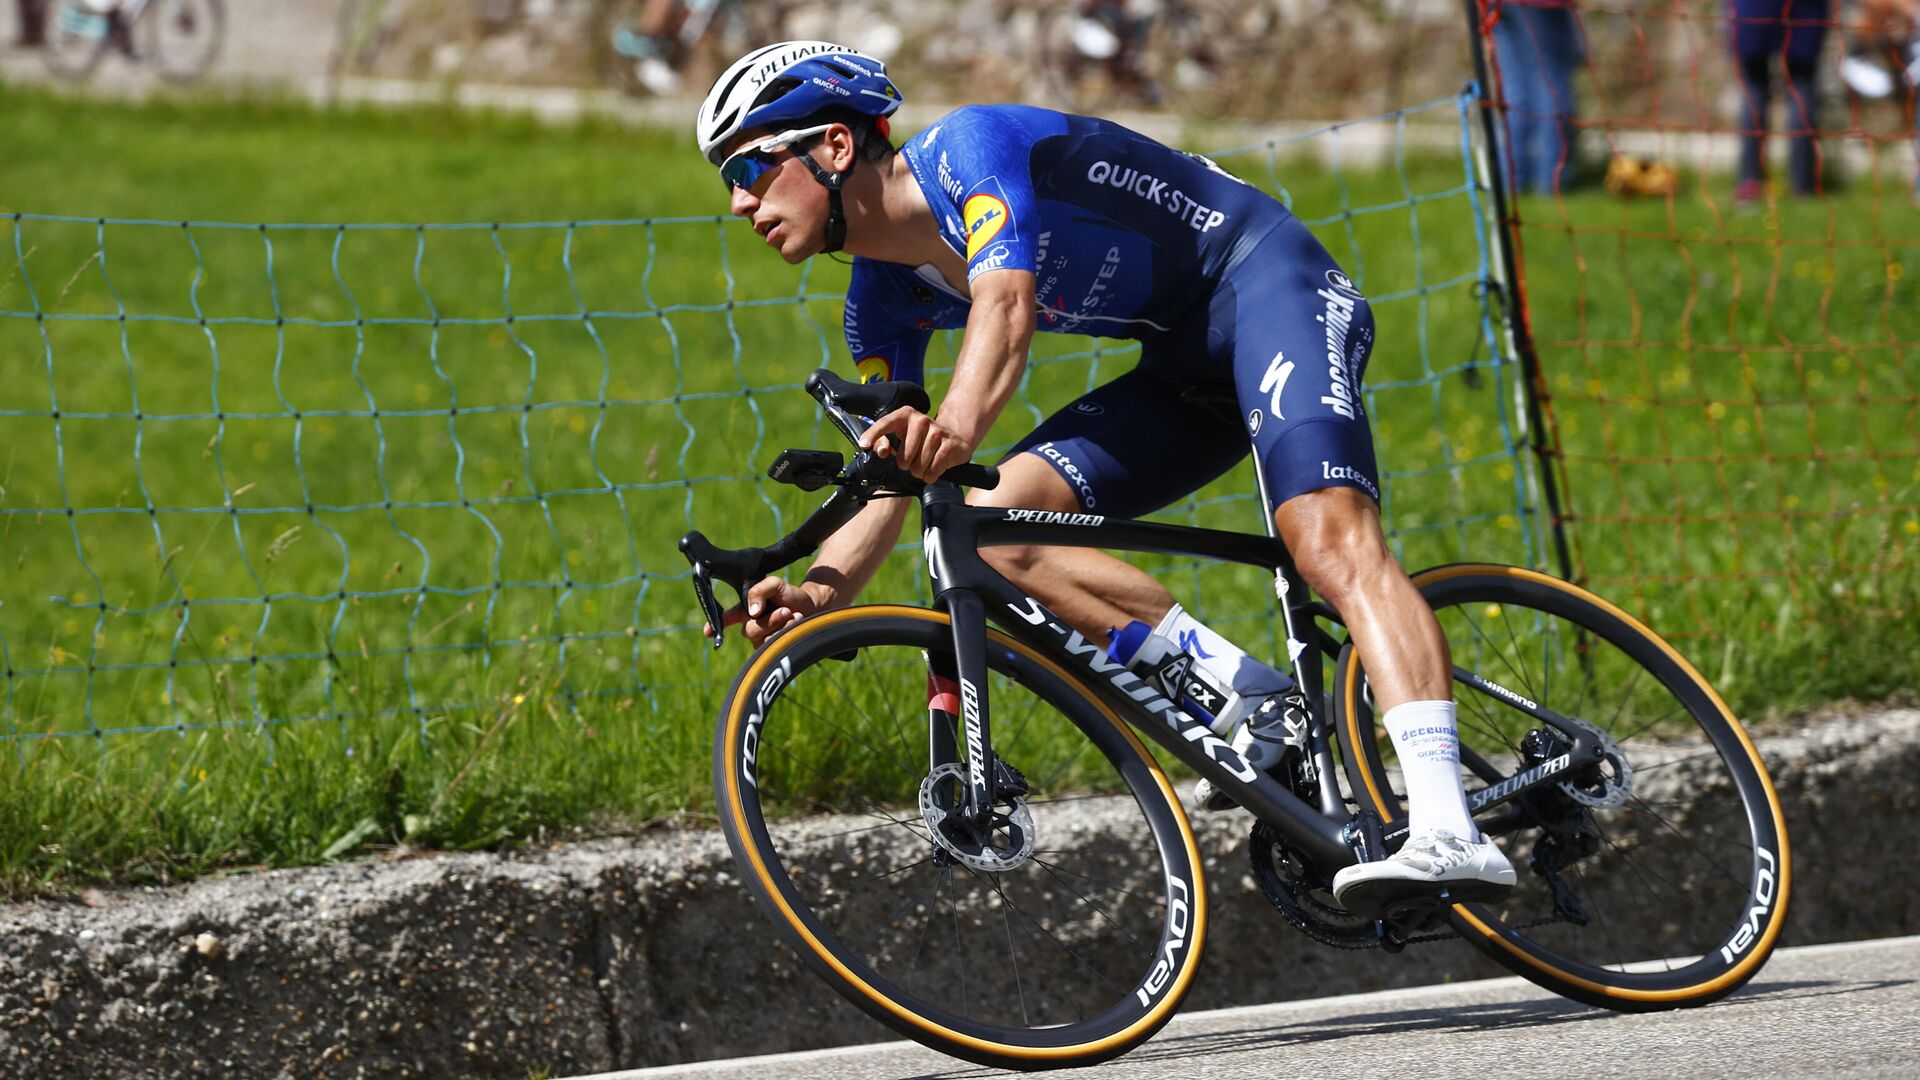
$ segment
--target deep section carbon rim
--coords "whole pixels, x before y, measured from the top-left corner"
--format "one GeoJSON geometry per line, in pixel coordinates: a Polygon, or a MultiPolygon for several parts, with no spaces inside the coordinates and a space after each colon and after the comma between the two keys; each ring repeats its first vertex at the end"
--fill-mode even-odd
{"type": "Polygon", "coordinates": [[[929,667],[951,649],[951,627],[941,614],[898,608],[864,608],[818,616],[781,636],[749,664],[723,709],[714,765],[722,817],[746,881],[797,950],[844,995],[887,1024],[935,1048],[980,1062],[1021,1067],[1080,1064],[1120,1054],[1159,1028],[1184,994],[1204,933],[1204,909],[1192,838],[1171,788],[1138,741],[1051,664],[997,633],[989,640],[989,697],[994,750],[1025,779],[1029,794],[1002,807],[1009,823],[981,846],[937,842],[929,817],[959,787],[929,762],[929,667]]]}
{"type": "MultiPolygon", "coordinates": [[[[1500,904],[1456,906],[1454,924],[1469,940],[1517,972],[1570,997],[1617,1009],[1656,1009],[1704,1003],[1730,993],[1757,970],[1776,938],[1788,891],[1787,851],[1778,801],[1750,740],[1697,673],[1670,647],[1616,608],[1576,587],[1529,571],[1498,567],[1445,567],[1415,577],[1450,642],[1454,663],[1499,685],[1494,691],[1454,684],[1468,793],[1536,768],[1551,771],[1554,781],[1477,818],[1515,864],[1519,886],[1500,904]],[[1537,703],[1601,732],[1606,753],[1600,760],[1561,759],[1567,739],[1520,708],[1515,699],[1537,703]]],[[[1391,742],[1372,720],[1363,673],[1350,649],[1342,658],[1335,696],[1343,732],[1359,752],[1353,780],[1361,799],[1396,819],[1404,806],[1391,742]]]]}

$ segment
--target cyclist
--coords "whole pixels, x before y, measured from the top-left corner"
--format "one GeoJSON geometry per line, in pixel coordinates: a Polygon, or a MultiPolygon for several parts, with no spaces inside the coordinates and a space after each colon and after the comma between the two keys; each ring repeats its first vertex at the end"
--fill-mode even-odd
{"type": "MultiPolygon", "coordinates": [[[[895,148],[889,120],[902,98],[879,60],[827,42],[790,41],[754,50],[724,71],[699,109],[696,135],[704,155],[720,168],[732,209],[789,263],[841,249],[855,256],[843,321],[848,346],[863,378],[921,380],[924,351],[935,328],[965,328],[949,390],[933,415],[901,409],[875,422],[862,441],[924,481],[970,459],[1016,388],[1036,329],[1141,340],[1138,367],[1070,403],[1025,437],[1002,462],[999,488],[969,494],[974,504],[1133,516],[1153,512],[1219,476],[1252,451],[1279,530],[1309,585],[1344,615],[1405,771],[1412,835],[1395,857],[1344,869],[1332,884],[1340,901],[1359,912],[1449,888],[1458,899],[1496,899],[1515,881],[1511,863],[1475,829],[1461,786],[1448,649],[1437,623],[1383,541],[1373,447],[1358,387],[1374,338],[1369,304],[1299,220],[1274,199],[1198,156],[1176,151],[1107,121],[1018,105],[963,106],[895,148]]],[[[997,569],[1093,641],[1139,620],[1198,654],[1232,647],[1183,611],[1153,577],[1095,549],[1002,547],[983,552],[997,569]]],[[[850,603],[894,545],[906,513],[904,500],[876,501],[824,544],[800,583],[765,578],[725,617],[755,643],[808,615],[850,603]]]]}

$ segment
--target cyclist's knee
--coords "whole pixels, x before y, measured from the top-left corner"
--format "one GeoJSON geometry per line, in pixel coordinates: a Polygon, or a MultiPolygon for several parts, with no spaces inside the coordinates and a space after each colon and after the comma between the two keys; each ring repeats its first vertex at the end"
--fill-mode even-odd
{"type": "MultiPolygon", "coordinates": [[[[972,489],[968,494],[969,504],[985,507],[1027,508],[1073,512],[1081,509],[1074,492],[1051,466],[1035,455],[1021,453],[999,465],[1001,483],[992,490],[972,489]]],[[[980,553],[994,570],[1017,583],[1037,572],[1045,558],[1047,548],[1023,545],[983,548],[980,553]]]]}
{"type": "Polygon", "coordinates": [[[1326,488],[1289,499],[1275,514],[1276,522],[1300,572],[1314,592],[1339,608],[1344,598],[1378,588],[1392,577],[1405,575],[1385,542],[1376,505],[1363,493],[1351,488],[1326,488]]]}
{"type": "Polygon", "coordinates": [[[1081,509],[1075,492],[1051,465],[1034,454],[1019,453],[999,465],[1000,484],[991,490],[973,489],[968,492],[967,501],[973,505],[985,507],[1029,508],[1073,512],[1081,509]]]}

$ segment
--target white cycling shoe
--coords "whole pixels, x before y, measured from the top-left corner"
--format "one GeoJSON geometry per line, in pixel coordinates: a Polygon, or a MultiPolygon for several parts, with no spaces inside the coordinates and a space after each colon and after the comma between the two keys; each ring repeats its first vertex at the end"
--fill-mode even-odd
{"type": "Polygon", "coordinates": [[[1494,901],[1503,897],[1514,887],[1517,878],[1512,864],[1492,841],[1467,841],[1445,830],[1431,830],[1412,835],[1399,851],[1387,859],[1358,864],[1340,870],[1332,880],[1335,900],[1354,914],[1376,917],[1402,902],[1432,898],[1449,903],[1494,901]]]}

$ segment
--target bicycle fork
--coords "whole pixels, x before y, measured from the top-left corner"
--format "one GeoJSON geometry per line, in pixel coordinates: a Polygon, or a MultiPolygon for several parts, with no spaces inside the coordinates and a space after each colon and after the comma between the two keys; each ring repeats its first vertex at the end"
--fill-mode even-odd
{"type": "MultiPolygon", "coordinates": [[[[955,810],[964,824],[975,832],[989,828],[997,795],[995,780],[999,772],[990,734],[989,702],[984,690],[987,668],[985,652],[986,634],[984,607],[977,595],[961,588],[941,592],[936,603],[947,611],[952,621],[953,651],[951,658],[931,655],[929,674],[929,770],[951,763],[963,763],[967,781],[961,805],[955,810]]],[[[928,540],[930,557],[937,539],[930,535],[928,540]]]]}

